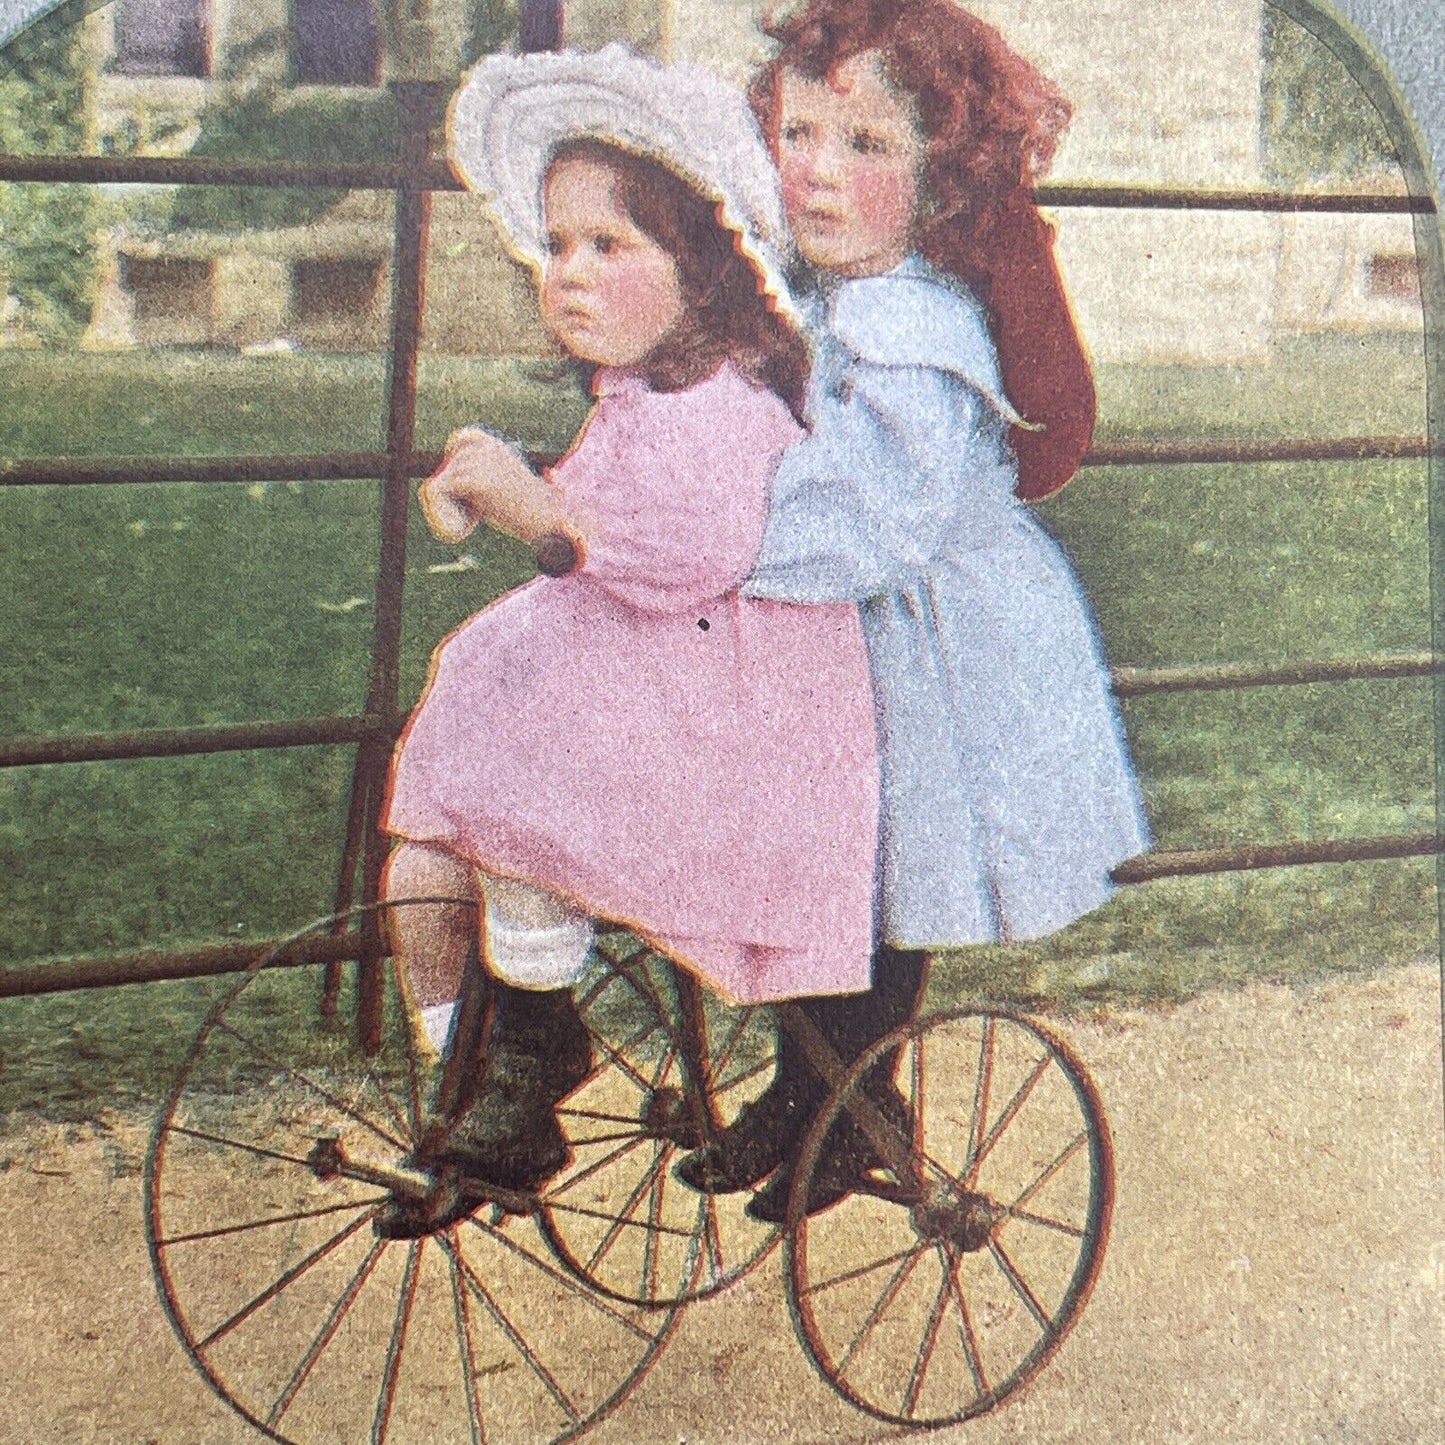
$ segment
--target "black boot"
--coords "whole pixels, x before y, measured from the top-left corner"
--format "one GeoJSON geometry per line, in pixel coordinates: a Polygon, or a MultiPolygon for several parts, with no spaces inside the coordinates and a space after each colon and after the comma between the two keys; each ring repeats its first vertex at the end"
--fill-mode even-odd
{"type": "Polygon", "coordinates": [[[703,1193],[726,1193],[750,1189],[775,1170],[799,1141],[825,1096],[820,1081],[805,1061],[796,1042],[784,1031],[780,1031],[775,1075],[765,1090],[755,1101],[743,1106],[736,1119],[708,1144],[681,1159],[674,1170],[678,1178],[691,1187],[703,1193]]]}
{"type": "MultiPolygon", "coordinates": [[[[675,1168],[679,1179],[703,1193],[735,1192],[752,1187],[783,1165],[795,1164],[804,1133],[829,1094],[828,1085],[812,1070],[796,1041],[783,1030],[780,1035],[776,1073],[768,1088],[710,1144],[684,1157],[675,1168]]],[[[797,1005],[812,1020],[846,1068],[876,1040],[914,1015],[921,992],[927,955],[920,952],[895,950],[884,946],[874,957],[874,986],[867,994],[797,1000],[797,1005]]],[[[894,1092],[893,1099],[879,1104],[896,1112],[904,1103],[894,1092]]]]}
{"type": "Polygon", "coordinates": [[[594,1068],[591,1038],[568,989],[525,990],[494,979],[495,1002],[488,1046],[480,1062],[476,1093],[452,1124],[439,1153],[439,1162],[456,1167],[468,1176],[522,1192],[532,1192],[563,1168],[570,1159],[570,1149],[556,1117],[555,1106],[585,1080],[594,1068]]]}
{"type": "Polygon", "coordinates": [[[488,1196],[478,1181],[529,1194],[567,1165],[571,1152],[556,1117],[554,1106],[586,1080],[593,1067],[591,1039],[568,990],[524,991],[494,978],[485,983],[478,965],[468,971],[443,1083],[442,1108],[453,1117],[430,1130],[413,1161],[432,1170],[441,1183],[428,1200],[396,1195],[381,1204],[373,1216],[374,1233],[385,1239],[417,1238],[465,1218],[488,1196]],[[484,1003],[490,992],[490,1021],[484,1003]]]}
{"type": "MultiPolygon", "coordinates": [[[[913,1017],[921,999],[928,955],[920,951],[894,949],[885,945],[874,956],[874,985],[867,994],[799,1000],[799,1005],[847,1069],[875,1042],[913,1017]]],[[[818,1158],[805,1211],[814,1214],[843,1198],[869,1172],[887,1165],[854,1121],[845,1113],[833,1126],[818,1158]]],[[[777,1170],[746,1206],[748,1216],[767,1223],[784,1223],[801,1150],[803,1129],[788,1146],[777,1170]]],[[[893,1132],[906,1141],[911,1133],[911,1112],[893,1082],[897,1054],[889,1054],[872,1069],[861,1087],[893,1132]]],[[[826,1089],[815,1108],[826,1098],[826,1089]]]]}

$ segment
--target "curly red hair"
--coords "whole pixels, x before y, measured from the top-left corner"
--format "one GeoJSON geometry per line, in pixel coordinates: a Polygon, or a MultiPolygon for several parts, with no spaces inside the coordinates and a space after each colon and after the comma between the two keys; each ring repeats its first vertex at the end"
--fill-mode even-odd
{"type": "Polygon", "coordinates": [[[1096,416],[1094,380],[1053,255],[1052,230],[1038,213],[1030,188],[1046,174],[1073,112],[1065,96],[991,26],[950,0],[808,0],[784,19],[766,21],[763,28],[780,48],[753,80],[749,93],[754,112],[776,151],[781,76],[787,69],[814,79],[831,79],[842,64],[859,53],[878,51],[891,83],[915,101],[929,148],[923,181],[928,204],[917,224],[914,246],[928,262],[967,283],[989,308],[1007,393],[1035,428],[1015,428],[1011,438],[1019,465],[1018,495],[1030,501],[1055,493],[1075,474],[1090,445],[1096,416]]]}
{"type": "Polygon", "coordinates": [[[989,235],[1011,196],[1045,175],[1073,111],[1060,90],[1008,44],[998,30],[949,0],[813,0],[784,20],[768,19],[762,28],[781,48],[751,82],[750,100],[766,135],[776,136],[780,75],[787,69],[815,79],[830,78],[842,63],[861,52],[879,51],[892,84],[915,99],[929,147],[924,181],[930,205],[918,228],[918,248],[926,258],[969,281],[983,280],[989,235]]]}

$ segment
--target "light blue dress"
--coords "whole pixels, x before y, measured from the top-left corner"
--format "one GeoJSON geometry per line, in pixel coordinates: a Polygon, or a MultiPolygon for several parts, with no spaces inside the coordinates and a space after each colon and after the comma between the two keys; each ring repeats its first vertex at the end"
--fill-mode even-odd
{"type": "Polygon", "coordinates": [[[878,901],[880,940],[901,947],[930,948],[1043,937],[1096,907],[1111,895],[1110,868],[1149,845],[1139,792],[1090,610],[1067,556],[1015,496],[1016,466],[1006,437],[1014,415],[981,307],[967,291],[914,257],[887,275],[840,282],[811,300],[815,360],[808,396],[809,435],[788,449],[777,473],[763,548],[744,594],[796,602],[859,601],[873,676],[883,778],[878,901]]]}

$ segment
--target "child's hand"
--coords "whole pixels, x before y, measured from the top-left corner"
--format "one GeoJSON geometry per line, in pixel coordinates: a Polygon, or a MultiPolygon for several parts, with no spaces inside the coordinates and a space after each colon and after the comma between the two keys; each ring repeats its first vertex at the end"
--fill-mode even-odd
{"type": "Polygon", "coordinates": [[[554,492],[526,463],[507,442],[481,429],[468,427],[451,435],[442,467],[422,485],[419,498],[431,530],[442,542],[462,541],[481,520],[530,544],[549,532],[569,530],[554,492]]]}
{"type": "Polygon", "coordinates": [[[497,475],[508,468],[522,465],[514,451],[498,438],[480,428],[468,427],[453,433],[447,442],[442,467],[421,485],[419,500],[430,529],[439,540],[450,543],[459,542],[469,535],[481,521],[489,518],[488,497],[497,475]]]}

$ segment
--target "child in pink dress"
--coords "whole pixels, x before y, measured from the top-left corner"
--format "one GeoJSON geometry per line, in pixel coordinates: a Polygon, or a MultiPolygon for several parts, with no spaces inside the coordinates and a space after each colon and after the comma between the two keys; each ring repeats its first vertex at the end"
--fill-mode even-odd
{"type": "MultiPolygon", "coordinates": [[[[496,986],[495,1019],[481,1093],[453,1128],[444,1158],[494,1183],[531,1190],[568,1159],[554,1107],[591,1069],[590,1047],[567,988],[588,968],[592,917],[623,921],[724,993],[743,1003],[869,988],[878,784],[870,680],[856,606],[806,606],[740,597],[761,545],[773,469],[796,438],[807,359],[768,246],[781,224],[769,157],[741,99],[705,72],[661,68],[616,50],[593,56],[497,57],[476,68],[453,111],[453,146],[474,185],[489,191],[519,252],[540,264],[542,315],[566,350],[595,367],[596,406],[574,449],[544,480],[499,438],[468,428],[421,494],[433,531],[453,541],[484,519],[527,540],[565,536],[581,559],[569,576],[538,578],[480,613],[444,642],[396,758],[386,826],[401,839],[388,872],[389,897],[458,896],[482,905],[481,954],[496,986]]],[[[429,905],[397,909],[395,942],[414,995],[437,1035],[477,932],[477,909],[429,905]]]]}

